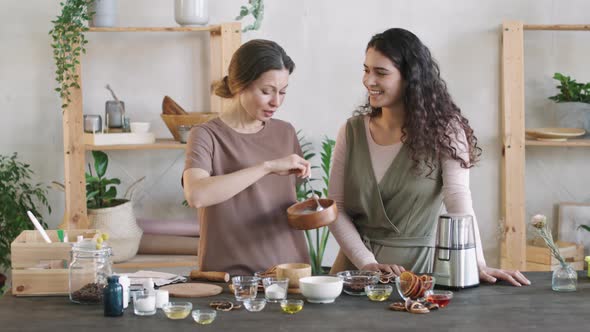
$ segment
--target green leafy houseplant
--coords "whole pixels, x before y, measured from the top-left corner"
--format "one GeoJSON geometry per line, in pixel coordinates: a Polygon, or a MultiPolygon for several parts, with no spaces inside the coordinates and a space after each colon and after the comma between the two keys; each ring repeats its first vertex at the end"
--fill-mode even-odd
{"type": "Polygon", "coordinates": [[[88,42],[84,34],[88,29],[87,23],[93,13],[88,11],[94,0],[66,0],[60,3],[61,7],[61,13],[53,22],[53,28],[48,32],[52,37],[53,56],[56,64],[56,79],[58,86],[55,90],[63,100],[62,109],[66,109],[71,101],[71,88],[80,89],[78,82],[79,76],[76,72],[76,65],[80,64],[79,59],[81,54],[86,52],[85,46],[88,42]]]}
{"type": "MultiPolygon", "coordinates": [[[[318,229],[305,231],[313,274],[318,275],[323,274],[322,266],[322,262],[324,255],[330,232],[328,227],[322,227],[318,229]]],[[[317,191],[315,193],[320,197],[327,197],[328,193],[329,176],[331,167],[332,157],[335,141],[327,137],[324,137],[320,154],[322,175],[322,180],[324,187],[321,192],[317,191]]],[[[311,143],[306,141],[305,137],[298,132],[299,141],[303,152],[303,156],[306,160],[310,160],[316,155],[313,151],[311,143]]],[[[306,183],[300,183],[297,188],[297,197],[300,202],[310,197],[312,193],[306,183]]],[[[316,181],[319,179],[311,178],[310,181],[316,181]]],[[[319,166],[312,166],[312,169],[317,169],[319,166]]]]}
{"type": "Polygon", "coordinates": [[[236,20],[240,20],[249,15],[253,16],[255,20],[252,24],[248,25],[243,28],[242,32],[246,32],[252,30],[257,30],[260,28],[264,15],[264,0],[249,0],[249,6],[241,6],[239,16],[236,17],[236,20]]]}
{"type": "Polygon", "coordinates": [[[105,177],[106,172],[108,165],[108,158],[107,154],[101,151],[91,151],[94,159],[94,168],[97,176],[93,175],[92,170],[89,163],[89,173],[86,173],[86,190],[87,208],[96,209],[117,206],[127,201],[122,199],[117,199],[117,190],[115,185],[120,185],[120,179],[116,178],[109,179],[105,177]]]}
{"type": "MultiPolygon", "coordinates": [[[[95,175],[89,162],[88,167],[88,171],[85,175],[86,185],[86,192],[87,208],[94,209],[107,208],[117,206],[130,201],[134,190],[137,184],[144,180],[145,176],[141,177],[130,185],[125,193],[124,198],[117,198],[118,193],[116,186],[121,184],[120,179],[116,178],[109,179],[105,176],[109,164],[108,155],[101,151],[92,151],[92,155],[94,160],[94,167],[95,175]]],[[[53,181],[52,184],[57,190],[65,191],[64,185],[58,182],[53,181]]]]}
{"type": "Polygon", "coordinates": [[[553,77],[554,79],[559,81],[561,83],[556,87],[559,89],[559,93],[556,95],[548,98],[558,103],[567,102],[573,102],[590,103],[590,83],[579,83],[569,77],[564,75],[560,73],[555,73],[553,77]]]}
{"type": "Polygon", "coordinates": [[[39,220],[46,229],[47,225],[42,219],[39,207],[46,207],[50,214],[51,210],[46,197],[48,191],[40,183],[35,184],[31,183],[31,177],[34,174],[29,165],[22,162],[17,159],[17,152],[10,156],[0,155],[0,270],[7,269],[11,267],[10,253],[12,241],[24,230],[30,230],[35,228],[27,216],[27,211],[31,211],[39,220]]]}

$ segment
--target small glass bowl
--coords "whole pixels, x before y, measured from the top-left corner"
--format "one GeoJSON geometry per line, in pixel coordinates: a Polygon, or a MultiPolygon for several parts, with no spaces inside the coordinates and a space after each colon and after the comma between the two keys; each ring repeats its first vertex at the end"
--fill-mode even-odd
{"type": "Polygon", "coordinates": [[[264,299],[249,299],[243,301],[244,306],[248,312],[257,312],[262,311],[265,307],[267,301],[264,299]]]}
{"type": "Polygon", "coordinates": [[[280,301],[280,304],[282,311],[289,314],[294,314],[302,310],[303,309],[304,301],[302,300],[288,299],[280,301]]]}
{"type": "Polygon", "coordinates": [[[427,291],[429,291],[433,289],[435,285],[435,278],[432,276],[428,276],[427,275],[428,279],[424,280],[423,276],[418,276],[419,281],[401,280],[399,276],[395,278],[395,282],[396,288],[401,298],[405,300],[409,298],[413,300],[416,300],[424,298],[427,291]]]}
{"type": "Polygon", "coordinates": [[[192,303],[188,302],[169,302],[162,305],[162,309],[167,317],[170,319],[183,319],[187,317],[190,313],[192,309],[192,303]]]}
{"type": "Polygon", "coordinates": [[[430,290],[425,292],[425,299],[429,302],[438,304],[440,308],[443,308],[447,306],[453,297],[453,293],[452,291],[442,290],[430,290]]]}
{"type": "Polygon", "coordinates": [[[337,273],[337,276],[343,280],[343,290],[346,294],[359,296],[362,295],[366,295],[365,290],[365,286],[370,285],[374,285],[379,282],[380,272],[374,271],[349,270],[347,271],[342,271],[337,273]]]}
{"type": "Polygon", "coordinates": [[[214,310],[208,309],[198,309],[192,311],[192,316],[196,323],[203,325],[211,324],[215,319],[217,314],[218,313],[214,310]]]}
{"type": "Polygon", "coordinates": [[[387,300],[391,294],[394,288],[390,285],[382,284],[376,284],[374,285],[369,285],[365,286],[365,292],[368,297],[371,301],[375,301],[379,302],[387,300]]]}

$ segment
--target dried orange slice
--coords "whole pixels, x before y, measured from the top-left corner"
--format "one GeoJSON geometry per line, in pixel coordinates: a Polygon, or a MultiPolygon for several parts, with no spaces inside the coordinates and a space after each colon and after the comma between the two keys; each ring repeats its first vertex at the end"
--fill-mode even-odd
{"type": "Polygon", "coordinates": [[[403,281],[411,283],[414,280],[415,276],[412,272],[408,271],[405,271],[400,274],[400,280],[403,281]]]}
{"type": "Polygon", "coordinates": [[[401,291],[403,292],[404,296],[408,296],[409,292],[412,288],[413,285],[415,281],[415,277],[416,277],[413,273],[408,271],[404,271],[400,276],[400,281],[401,291]]]}
{"type": "Polygon", "coordinates": [[[421,291],[424,284],[424,282],[418,277],[417,276],[417,281],[412,291],[411,297],[414,299],[421,297],[419,295],[421,291]]]}

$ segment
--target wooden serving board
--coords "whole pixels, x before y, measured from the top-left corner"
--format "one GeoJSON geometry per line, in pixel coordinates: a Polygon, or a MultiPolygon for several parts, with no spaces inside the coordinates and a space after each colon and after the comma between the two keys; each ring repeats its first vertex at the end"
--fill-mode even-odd
{"type": "Polygon", "coordinates": [[[159,289],[164,289],[169,291],[169,296],[173,297],[192,298],[205,297],[217,295],[221,293],[223,289],[219,286],[211,284],[199,283],[185,283],[181,284],[176,284],[164,286],[159,289]]]}

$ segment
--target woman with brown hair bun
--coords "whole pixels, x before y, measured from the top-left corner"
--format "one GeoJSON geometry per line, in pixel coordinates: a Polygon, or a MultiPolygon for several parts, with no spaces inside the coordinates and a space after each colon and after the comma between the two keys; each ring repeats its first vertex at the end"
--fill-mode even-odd
{"type": "Polygon", "coordinates": [[[407,269],[417,273],[430,273],[433,265],[436,225],[443,203],[449,213],[472,215],[474,219],[480,280],[493,283],[498,279],[505,280],[516,286],[531,284],[520,272],[490,268],[485,261],[469,188],[469,170],[478,160],[481,153],[473,130],[451,97],[439,69],[428,48],[413,33],[395,27],[373,36],[366,48],[363,83],[368,93],[368,103],[340,129],[336,143],[329,187],[329,196],[337,202],[340,214],[337,221],[329,226],[341,249],[332,271],[348,269],[377,270],[398,275],[407,269]]]}
{"type": "Polygon", "coordinates": [[[217,118],[192,128],[187,145],[185,168],[183,175],[184,194],[190,206],[198,208],[201,227],[201,238],[199,250],[199,269],[203,271],[223,271],[233,274],[251,274],[256,271],[263,271],[279,263],[309,262],[304,234],[288,227],[286,209],[296,201],[296,177],[304,178],[310,175],[310,163],[303,158],[296,132],[290,123],[272,118],[285,98],[289,77],[296,65],[279,44],[266,40],[251,40],[240,47],[232,57],[227,76],[215,84],[215,92],[218,96],[232,100],[231,106],[217,118]]]}

